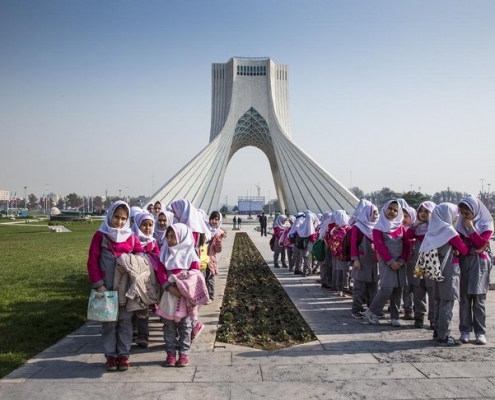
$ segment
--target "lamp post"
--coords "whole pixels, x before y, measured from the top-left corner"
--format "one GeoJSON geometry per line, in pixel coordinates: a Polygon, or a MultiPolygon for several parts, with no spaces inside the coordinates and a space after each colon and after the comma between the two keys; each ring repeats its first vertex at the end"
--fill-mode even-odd
{"type": "Polygon", "coordinates": [[[121,198],[121,189],[119,189],[119,201],[121,198]]]}
{"type": "Polygon", "coordinates": [[[25,193],[25,197],[24,208],[27,209],[27,186],[24,186],[25,193]]]}

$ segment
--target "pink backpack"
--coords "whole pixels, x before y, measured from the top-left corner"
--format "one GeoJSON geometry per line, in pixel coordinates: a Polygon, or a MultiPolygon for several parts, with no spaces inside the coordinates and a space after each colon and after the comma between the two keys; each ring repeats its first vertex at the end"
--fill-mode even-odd
{"type": "Polygon", "coordinates": [[[326,239],[327,244],[333,256],[337,259],[343,261],[347,260],[348,256],[346,253],[346,235],[349,231],[347,242],[350,238],[350,233],[351,227],[348,225],[344,225],[342,226],[337,226],[333,228],[326,239]]]}

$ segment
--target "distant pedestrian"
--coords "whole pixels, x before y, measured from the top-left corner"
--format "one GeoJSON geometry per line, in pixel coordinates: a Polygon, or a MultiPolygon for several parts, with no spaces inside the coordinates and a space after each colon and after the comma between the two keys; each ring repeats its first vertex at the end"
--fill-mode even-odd
{"type": "Polygon", "coordinates": [[[238,228],[241,229],[242,219],[239,215],[238,220],[238,228]]]}
{"type": "Polygon", "coordinates": [[[267,218],[263,211],[263,213],[258,217],[260,225],[261,236],[267,236],[267,218]]]}
{"type": "Polygon", "coordinates": [[[233,229],[236,229],[237,227],[237,223],[238,221],[236,216],[234,216],[233,219],[233,229]]]}

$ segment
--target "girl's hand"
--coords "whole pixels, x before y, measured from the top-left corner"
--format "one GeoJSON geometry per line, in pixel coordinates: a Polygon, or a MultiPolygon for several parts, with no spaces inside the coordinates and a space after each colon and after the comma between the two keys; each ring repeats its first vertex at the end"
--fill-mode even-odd
{"type": "Polygon", "coordinates": [[[358,270],[360,269],[361,265],[359,260],[355,260],[353,264],[353,267],[357,269],[358,270]]]}
{"type": "Polygon", "coordinates": [[[474,226],[473,221],[470,219],[464,219],[463,222],[464,227],[468,230],[473,228],[474,226]]]}
{"type": "Polygon", "coordinates": [[[107,291],[107,288],[103,285],[102,285],[98,287],[97,290],[99,292],[103,292],[107,291]]]}
{"type": "Polygon", "coordinates": [[[400,268],[400,264],[396,261],[395,260],[393,264],[391,264],[391,266],[392,270],[396,271],[400,268]]]}
{"type": "Polygon", "coordinates": [[[117,263],[117,268],[120,273],[126,273],[126,271],[123,266],[122,266],[118,264],[117,263]]]}
{"type": "Polygon", "coordinates": [[[459,256],[459,250],[457,249],[453,249],[453,252],[454,256],[459,256]]]}
{"type": "Polygon", "coordinates": [[[167,290],[172,294],[177,297],[179,297],[181,296],[180,292],[176,286],[169,286],[167,290]]]}

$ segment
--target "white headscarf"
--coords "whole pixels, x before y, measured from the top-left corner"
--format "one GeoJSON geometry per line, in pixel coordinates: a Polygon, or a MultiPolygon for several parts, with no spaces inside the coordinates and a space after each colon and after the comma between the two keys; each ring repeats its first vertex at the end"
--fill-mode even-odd
{"type": "Polygon", "coordinates": [[[329,225],[334,222],[333,213],[329,211],[323,213],[322,221],[320,225],[319,234],[319,239],[323,238],[327,230],[329,225]]]}
{"type": "MultiPolygon", "coordinates": [[[[467,205],[474,215],[473,222],[474,227],[477,233],[480,234],[486,231],[494,231],[494,226],[493,219],[490,213],[484,204],[476,197],[469,195],[461,200],[461,202],[467,205]]],[[[465,236],[469,236],[463,224],[464,218],[460,212],[459,217],[455,227],[459,233],[465,236]]]]}
{"type": "Polygon", "coordinates": [[[132,228],[133,232],[139,237],[140,242],[142,246],[145,246],[152,242],[156,240],[153,235],[154,233],[155,218],[152,214],[146,211],[147,212],[142,212],[135,215],[134,224],[132,228]],[[142,232],[140,227],[144,220],[148,220],[152,221],[153,225],[152,231],[150,235],[147,235],[142,232]]]}
{"type": "Polygon", "coordinates": [[[137,206],[132,206],[130,209],[130,217],[131,219],[135,218],[135,217],[138,213],[142,213],[144,210],[141,208],[137,206]]]}
{"type": "Polygon", "coordinates": [[[357,217],[365,206],[371,204],[372,204],[369,200],[363,199],[359,200],[359,201],[357,206],[349,220],[349,225],[351,225],[351,226],[355,224],[357,220],[357,217]]]}
{"type": "Polygon", "coordinates": [[[160,252],[160,260],[165,266],[167,270],[172,270],[176,269],[189,270],[192,262],[196,261],[200,261],[195,250],[194,239],[191,229],[184,224],[180,223],[176,223],[171,225],[177,239],[177,245],[169,248],[167,240],[164,243],[160,252]]]}
{"type": "Polygon", "coordinates": [[[361,232],[371,240],[373,240],[372,231],[374,229],[376,222],[372,222],[374,212],[378,209],[375,205],[370,202],[363,206],[360,211],[356,216],[356,220],[355,225],[359,228],[361,232]]]}
{"type": "Polygon", "coordinates": [[[305,210],[304,213],[305,217],[303,222],[297,227],[297,232],[300,238],[301,237],[309,237],[315,233],[316,231],[316,224],[318,223],[318,219],[316,215],[309,210],[305,210]]]}
{"type": "Polygon", "coordinates": [[[207,225],[210,231],[211,237],[212,238],[214,237],[218,230],[219,229],[221,228],[222,222],[223,220],[222,215],[223,214],[218,211],[214,211],[214,212],[218,212],[219,216],[219,221],[217,226],[212,226],[210,223],[211,215],[213,212],[211,213],[209,218],[208,219],[207,225]]]}
{"type": "Polygon", "coordinates": [[[379,230],[388,233],[393,232],[399,228],[402,224],[403,218],[403,213],[402,208],[400,204],[397,200],[390,200],[385,203],[380,212],[380,215],[373,229],[379,230]],[[396,217],[392,220],[390,220],[386,217],[385,212],[389,206],[392,202],[398,203],[398,213],[396,217]]]}
{"type": "Polygon", "coordinates": [[[285,223],[286,223],[288,218],[287,217],[286,215],[281,214],[275,219],[274,224],[274,228],[285,229],[286,227],[285,223]]]}
{"type": "Polygon", "coordinates": [[[297,232],[297,228],[302,224],[305,218],[302,216],[298,218],[297,216],[293,216],[295,217],[290,217],[294,219],[290,230],[289,231],[289,235],[293,235],[297,232]]]}
{"type": "MultiPolygon", "coordinates": [[[[429,201],[423,201],[419,206],[417,210],[418,215],[421,207],[425,208],[426,210],[430,212],[430,216],[436,206],[435,202],[429,201]]],[[[428,221],[427,223],[423,223],[417,226],[415,233],[416,236],[420,236],[425,235],[428,229],[428,221]]]]}
{"type": "Polygon", "coordinates": [[[170,211],[161,211],[158,215],[155,225],[154,230],[154,237],[157,241],[161,249],[161,247],[166,240],[165,236],[166,232],[166,230],[170,225],[174,223],[174,214],[170,211]],[[167,220],[167,226],[163,229],[160,228],[158,223],[158,219],[161,214],[165,215],[165,216],[167,220]]]}
{"type": "Polygon", "coordinates": [[[127,209],[128,217],[130,214],[130,210],[129,205],[125,202],[120,200],[111,204],[107,212],[106,217],[102,224],[98,230],[103,233],[107,235],[111,240],[117,243],[121,243],[126,241],[132,234],[132,231],[130,227],[130,218],[126,220],[124,227],[120,228],[113,228],[111,222],[115,211],[118,206],[124,205],[127,209]]]}
{"type": "Polygon", "coordinates": [[[405,199],[401,198],[399,198],[395,200],[401,207],[403,209],[407,207],[409,207],[409,206],[405,199]]]}
{"type": "Polygon", "coordinates": [[[349,216],[345,210],[337,210],[333,212],[333,216],[334,220],[336,226],[340,226],[349,225],[349,221],[350,217],[349,216]]]}
{"type": "Polygon", "coordinates": [[[458,213],[458,209],[457,205],[450,203],[441,203],[433,209],[428,226],[428,228],[419,250],[424,252],[439,248],[453,238],[459,234],[453,226],[453,223],[458,213]]]}
{"type": "Polygon", "coordinates": [[[409,215],[411,222],[410,220],[410,224],[414,223],[416,220],[417,215],[416,211],[413,207],[409,206],[407,206],[403,208],[403,213],[404,211],[409,215]]]}
{"type": "Polygon", "coordinates": [[[170,205],[173,211],[177,216],[179,222],[187,225],[193,232],[204,233],[209,241],[210,237],[210,231],[206,224],[203,216],[193,204],[189,200],[185,199],[180,199],[173,201],[170,205]]]}

